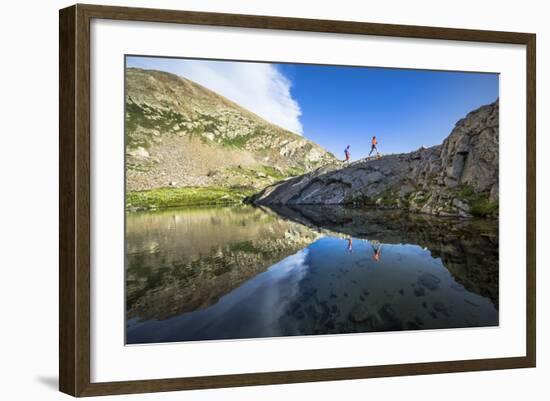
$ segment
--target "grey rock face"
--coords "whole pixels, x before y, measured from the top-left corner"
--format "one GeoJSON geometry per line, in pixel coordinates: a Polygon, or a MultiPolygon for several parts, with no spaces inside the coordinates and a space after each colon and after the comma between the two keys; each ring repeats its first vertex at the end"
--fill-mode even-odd
{"type": "Polygon", "coordinates": [[[398,208],[416,212],[445,216],[469,217],[474,214],[495,216],[498,212],[498,133],[499,109],[498,100],[470,113],[456,124],[454,129],[441,145],[419,149],[410,153],[385,156],[379,159],[364,159],[342,168],[333,166],[320,168],[302,176],[277,183],[263,190],[253,199],[256,204],[276,205],[281,204],[301,204],[318,205],[341,204],[356,206],[374,206],[382,208],[398,208]]]}

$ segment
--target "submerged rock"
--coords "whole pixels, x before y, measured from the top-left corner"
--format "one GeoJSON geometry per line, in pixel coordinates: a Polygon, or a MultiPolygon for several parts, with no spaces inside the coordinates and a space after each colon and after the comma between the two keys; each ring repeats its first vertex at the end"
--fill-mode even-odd
{"type": "Polygon", "coordinates": [[[432,291],[438,289],[440,281],[441,281],[438,277],[430,273],[423,273],[419,278],[419,284],[420,284],[432,291]]]}
{"type": "Polygon", "coordinates": [[[367,307],[366,307],[362,304],[356,304],[352,309],[349,317],[352,322],[357,323],[362,323],[367,321],[370,316],[370,313],[367,307]]]}

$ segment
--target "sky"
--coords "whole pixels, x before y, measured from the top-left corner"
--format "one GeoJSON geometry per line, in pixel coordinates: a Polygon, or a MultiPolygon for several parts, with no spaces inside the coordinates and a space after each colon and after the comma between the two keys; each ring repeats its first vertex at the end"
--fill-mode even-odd
{"type": "Polygon", "coordinates": [[[379,151],[383,154],[408,152],[423,146],[427,147],[439,144],[449,135],[456,122],[472,110],[496,100],[499,94],[499,74],[359,67],[292,64],[280,64],[143,57],[127,57],[127,66],[166,71],[188,78],[230,99],[267,120],[317,143],[342,159],[345,146],[350,145],[352,160],[363,158],[369,153],[372,136],[376,134],[379,151]]]}

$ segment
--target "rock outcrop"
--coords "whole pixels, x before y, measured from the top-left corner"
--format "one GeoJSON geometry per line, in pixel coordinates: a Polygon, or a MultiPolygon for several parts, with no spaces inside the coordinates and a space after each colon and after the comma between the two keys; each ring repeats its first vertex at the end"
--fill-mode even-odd
{"type": "Polygon", "coordinates": [[[441,145],[421,149],[408,153],[384,156],[378,159],[364,159],[345,167],[325,166],[306,174],[277,183],[266,188],[252,199],[254,203],[268,205],[287,204],[364,206],[405,209],[410,211],[443,216],[498,216],[498,178],[499,174],[498,157],[499,109],[498,101],[469,113],[458,122],[450,134],[441,145]]]}

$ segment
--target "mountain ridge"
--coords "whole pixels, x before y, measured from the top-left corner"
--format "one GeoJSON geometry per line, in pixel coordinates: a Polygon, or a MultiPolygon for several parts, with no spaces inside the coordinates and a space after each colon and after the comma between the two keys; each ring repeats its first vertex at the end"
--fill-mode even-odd
{"type": "Polygon", "coordinates": [[[323,165],[335,163],[337,159],[331,153],[304,137],[275,125],[234,102],[213,91],[188,79],[162,71],[127,68],[125,97],[126,107],[125,124],[125,138],[127,177],[127,191],[139,191],[165,187],[246,187],[258,190],[278,180],[301,174],[323,165]]]}

